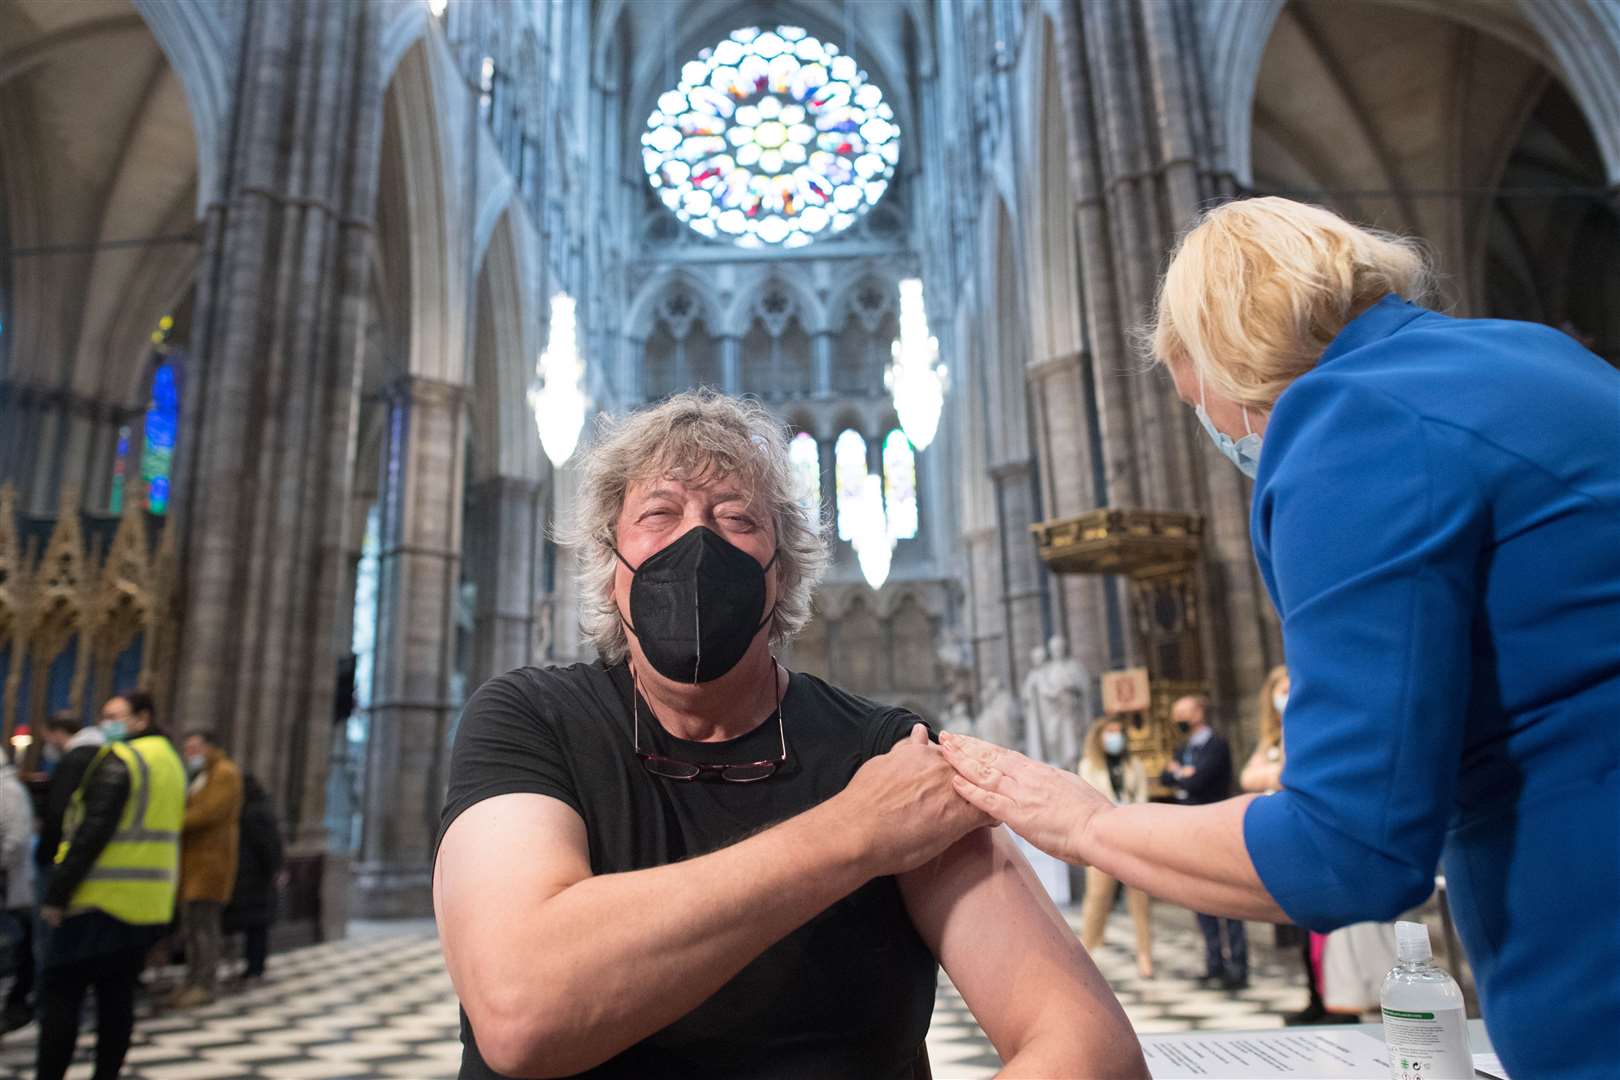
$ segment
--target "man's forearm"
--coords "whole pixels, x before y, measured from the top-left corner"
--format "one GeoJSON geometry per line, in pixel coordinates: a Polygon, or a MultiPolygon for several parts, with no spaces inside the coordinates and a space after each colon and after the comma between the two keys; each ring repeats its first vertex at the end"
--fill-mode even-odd
{"type": "Polygon", "coordinates": [[[1135,804],[1113,808],[1092,816],[1076,844],[1082,860],[1106,873],[1149,894],[1205,914],[1269,921],[1285,921],[1286,917],[1261,882],[1243,841],[1243,816],[1254,794],[1201,806],[1173,806],[1158,804],[1135,804]]]}
{"type": "Polygon", "coordinates": [[[462,995],[487,1058],[485,1023],[502,1064],[527,1076],[569,1075],[596,1065],[664,1027],[700,1004],[769,946],[874,876],[836,807],[829,802],[727,848],[675,864],[584,879],[533,905],[514,897],[514,947],[490,970],[473,972],[474,981],[489,992],[462,995]]]}

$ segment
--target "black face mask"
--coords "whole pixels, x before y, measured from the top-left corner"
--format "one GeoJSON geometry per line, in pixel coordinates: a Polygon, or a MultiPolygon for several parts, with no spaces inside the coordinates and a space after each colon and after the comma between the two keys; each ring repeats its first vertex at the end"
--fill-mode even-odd
{"type": "Polygon", "coordinates": [[[614,547],[613,552],[631,572],[630,619],[620,612],[621,620],[635,634],[650,665],[667,679],[695,684],[714,680],[730,672],[744,656],[758,631],[773,617],[774,607],[760,618],[767,594],[766,573],[776,560],[776,553],[763,568],[755,558],[704,526],[697,526],[634,568],[614,547]]]}

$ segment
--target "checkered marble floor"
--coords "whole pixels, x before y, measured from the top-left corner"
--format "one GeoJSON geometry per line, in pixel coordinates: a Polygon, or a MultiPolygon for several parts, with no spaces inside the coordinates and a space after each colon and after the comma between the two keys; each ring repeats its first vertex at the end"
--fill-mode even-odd
{"type": "MultiPolygon", "coordinates": [[[[143,1002],[123,1076],[129,1080],[430,1080],[455,1076],[460,1058],[456,1004],[430,921],[360,925],[343,941],[272,956],[266,985],[224,996],[212,1006],[168,1013],[143,1002]]],[[[1136,974],[1129,920],[1116,911],[1096,960],[1139,1032],[1280,1026],[1282,1013],[1301,1007],[1304,999],[1293,955],[1275,957],[1268,929],[1251,928],[1252,986],[1237,994],[1199,989],[1193,980],[1201,972],[1202,940],[1188,913],[1155,907],[1156,978],[1142,981],[1136,974]]],[[[942,975],[928,1046],[936,1078],[949,1080],[992,1076],[1000,1062],[955,990],[942,975]]],[[[31,1076],[36,1032],[32,1025],[0,1038],[0,1078],[31,1076]]],[[[78,1059],[68,1080],[89,1080],[89,1030],[81,1033],[78,1059]]]]}

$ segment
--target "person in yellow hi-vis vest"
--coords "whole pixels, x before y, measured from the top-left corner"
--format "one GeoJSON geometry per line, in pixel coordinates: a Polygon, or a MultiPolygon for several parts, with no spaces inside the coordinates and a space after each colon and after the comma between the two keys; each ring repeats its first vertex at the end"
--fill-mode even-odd
{"type": "Polygon", "coordinates": [[[97,1039],[93,1080],[117,1080],[133,1031],[135,989],[147,949],[166,931],[174,915],[186,789],[185,771],[178,754],[156,722],[152,697],[144,691],[130,690],[111,697],[102,708],[101,725],[108,739],[88,768],[68,807],[60,846],[44,894],[41,916],[49,931],[38,989],[40,1025],[37,1080],[61,1080],[71,1062],[85,993],[93,986],[97,1002],[97,1039]]]}

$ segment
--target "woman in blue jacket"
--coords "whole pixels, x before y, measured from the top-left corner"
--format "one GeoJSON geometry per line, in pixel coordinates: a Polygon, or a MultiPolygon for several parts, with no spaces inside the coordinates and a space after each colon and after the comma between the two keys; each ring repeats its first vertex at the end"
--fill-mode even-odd
{"type": "Polygon", "coordinates": [[[1256,480],[1250,529],[1257,558],[1281,622],[1292,681],[1283,790],[1200,807],[1110,805],[1068,775],[975,740],[946,737],[962,795],[1052,853],[1201,912],[1295,922],[1322,932],[1359,921],[1388,920],[1427,899],[1442,864],[1455,919],[1476,974],[1487,1028],[1510,1073],[1541,1078],[1614,1076],[1613,1032],[1620,1029],[1620,373],[1558,330],[1521,322],[1452,319],[1408,302],[1425,294],[1428,271],[1412,242],[1356,227],[1320,208],[1269,197],[1216,207],[1181,242],[1160,289],[1152,349],[1222,452],[1256,480]]]}

